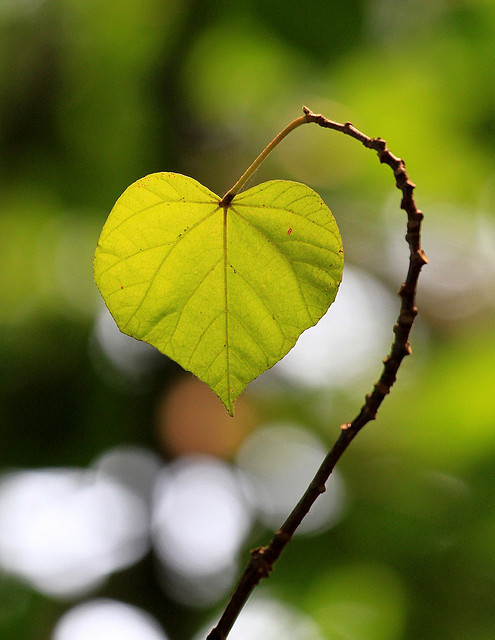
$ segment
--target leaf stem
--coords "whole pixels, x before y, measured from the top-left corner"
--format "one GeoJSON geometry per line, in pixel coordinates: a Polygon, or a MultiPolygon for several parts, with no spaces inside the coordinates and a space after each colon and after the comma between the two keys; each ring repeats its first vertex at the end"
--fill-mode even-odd
{"type": "Polygon", "coordinates": [[[285,137],[292,131],[301,125],[310,122],[308,114],[306,114],[297,118],[288,125],[272,140],[258,156],[229,191],[225,194],[219,204],[223,207],[227,207],[249,179],[259,167],[266,158],[285,137]]]}

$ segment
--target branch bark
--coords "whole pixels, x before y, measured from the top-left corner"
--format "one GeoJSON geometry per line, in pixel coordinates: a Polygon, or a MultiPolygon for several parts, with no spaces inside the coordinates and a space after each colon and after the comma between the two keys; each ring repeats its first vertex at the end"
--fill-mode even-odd
{"type": "Polygon", "coordinates": [[[377,153],[379,161],[392,169],[397,187],[402,193],[400,208],[407,213],[407,230],[405,238],[409,246],[409,265],[407,275],[398,292],[401,302],[399,314],[393,329],[394,337],[390,352],[383,361],[383,370],[372,391],[365,396],[365,401],[358,414],[351,422],[341,425],[339,437],[321,465],[301,499],[268,545],[252,550],[250,562],[242,574],[218,624],[207,636],[207,640],[225,640],[247,599],[260,580],[269,576],[274,564],[319,495],[325,492],[325,485],[336,464],[354,438],[365,425],[376,418],[379,407],[395,382],[398,370],[405,356],[411,353],[409,336],[417,311],[415,304],[417,284],[421,269],[429,261],[421,247],[421,225],[424,215],[416,206],[413,196],[415,185],[408,176],[404,161],[390,152],[383,138],[370,138],[348,122],[343,124],[330,120],[303,107],[306,122],[337,131],[354,138],[377,153]]]}

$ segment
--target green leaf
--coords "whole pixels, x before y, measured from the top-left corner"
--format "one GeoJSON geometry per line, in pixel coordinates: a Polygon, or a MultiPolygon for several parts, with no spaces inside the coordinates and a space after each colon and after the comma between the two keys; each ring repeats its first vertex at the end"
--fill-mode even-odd
{"type": "Polygon", "coordinates": [[[269,181],[235,196],[228,208],[220,206],[221,198],[191,178],[173,173],[156,173],[141,179],[130,186],[117,201],[102,231],[95,254],[94,277],[109,310],[122,332],[151,344],[209,385],[233,416],[234,402],[250,381],[275,364],[292,348],[301,333],[321,318],[335,298],[342,276],[343,256],[340,234],[331,212],[318,195],[305,185],[287,181],[269,181]]]}

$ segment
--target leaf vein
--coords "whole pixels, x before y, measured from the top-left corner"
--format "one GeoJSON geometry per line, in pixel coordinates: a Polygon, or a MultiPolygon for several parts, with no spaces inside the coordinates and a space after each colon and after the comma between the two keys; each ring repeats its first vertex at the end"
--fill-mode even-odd
{"type": "Polygon", "coordinates": [[[312,323],[313,319],[305,296],[304,295],[302,284],[298,275],[293,266],[291,259],[287,255],[275,242],[253,223],[245,217],[233,207],[230,209],[240,217],[244,222],[250,226],[264,238],[269,244],[273,246],[276,250],[288,264],[296,280],[300,295],[309,318],[312,323]]]}
{"type": "Polygon", "coordinates": [[[209,269],[197,284],[195,288],[190,293],[184,302],[180,311],[165,311],[154,323],[153,328],[145,335],[149,335],[168,315],[178,313],[177,321],[164,348],[167,348],[171,343],[173,339],[182,316],[187,306],[194,296],[197,291],[206,280],[213,272],[218,265],[222,260],[221,256],[216,263],[209,269]]]}
{"type": "Polygon", "coordinates": [[[210,328],[215,322],[219,317],[223,315],[223,310],[216,314],[209,323],[201,333],[197,342],[193,349],[187,362],[185,365],[185,368],[188,369],[193,358],[195,354],[206,334],[210,328]]]}
{"type": "MultiPolygon", "coordinates": [[[[242,327],[246,334],[251,340],[259,349],[263,355],[267,362],[271,359],[269,355],[259,342],[253,335],[246,327],[244,323],[236,314],[230,313],[230,316],[238,322],[241,327],[242,327]]],[[[244,353],[241,355],[246,359],[246,354],[244,353]]],[[[241,353],[239,349],[236,350],[241,353]]]]}
{"type": "MultiPolygon", "coordinates": [[[[199,205],[215,206],[215,210],[219,208],[217,203],[215,201],[211,202],[186,200],[162,200],[158,202],[135,211],[130,215],[121,221],[114,227],[108,231],[102,239],[106,239],[122,226],[134,217],[149,211],[157,207],[165,205],[192,205],[190,204],[199,205]]],[[[123,202],[118,201],[117,204],[133,211],[133,209],[123,202]]]]}
{"type": "MultiPolygon", "coordinates": [[[[312,212],[308,212],[306,215],[296,211],[291,210],[286,207],[278,207],[270,205],[259,205],[253,204],[239,203],[235,202],[235,207],[245,207],[249,209],[253,208],[257,208],[265,210],[265,211],[271,209],[275,211],[282,211],[291,213],[291,214],[302,218],[306,221],[319,227],[325,230],[335,237],[337,237],[337,234],[325,225],[309,219],[309,217],[312,213],[316,213],[317,209],[312,212]]],[[[234,203],[232,206],[232,210],[234,210],[234,203]]]]}
{"type": "Polygon", "coordinates": [[[228,299],[227,268],[228,270],[227,261],[227,207],[225,207],[223,213],[223,246],[224,268],[224,293],[225,315],[225,356],[226,360],[225,364],[226,368],[227,386],[227,393],[229,402],[230,412],[232,412],[231,387],[230,380],[229,340],[228,305],[228,299]]]}
{"type": "Polygon", "coordinates": [[[284,244],[293,243],[304,244],[311,247],[325,251],[333,255],[338,256],[338,252],[331,248],[327,246],[320,245],[306,240],[296,238],[293,233],[292,237],[288,238],[285,240],[280,240],[279,243],[280,245],[284,244]]]}
{"type": "Polygon", "coordinates": [[[159,272],[167,259],[175,248],[181,239],[203,223],[213,215],[219,208],[217,205],[214,210],[200,220],[189,228],[186,233],[182,234],[174,243],[169,252],[165,255],[156,268],[154,273],[150,279],[149,284],[141,300],[134,311],[128,319],[123,328],[126,329],[131,321],[135,316],[137,314],[153,285],[159,272]]]}
{"type": "Polygon", "coordinates": [[[249,281],[245,276],[236,269],[236,274],[243,279],[243,280],[263,304],[271,318],[272,318],[274,322],[279,329],[284,338],[287,338],[280,322],[276,317],[272,315],[272,312],[269,305],[265,300],[260,293],[249,281]]]}

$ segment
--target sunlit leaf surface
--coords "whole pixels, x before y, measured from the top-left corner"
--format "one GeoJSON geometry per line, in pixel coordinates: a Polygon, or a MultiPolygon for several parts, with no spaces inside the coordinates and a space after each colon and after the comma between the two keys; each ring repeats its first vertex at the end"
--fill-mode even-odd
{"type": "Polygon", "coordinates": [[[233,415],[234,402],[250,381],[275,364],[292,348],[301,333],[321,318],[335,298],[342,277],[343,255],[340,234],[331,212],[318,195],[305,185],[287,181],[269,181],[237,195],[228,208],[221,207],[219,197],[191,178],[173,173],[159,173],[150,175],[132,184],[117,201],[103,229],[95,255],[94,268],[95,280],[110,311],[122,332],[151,344],[209,385],[233,415]]]}

